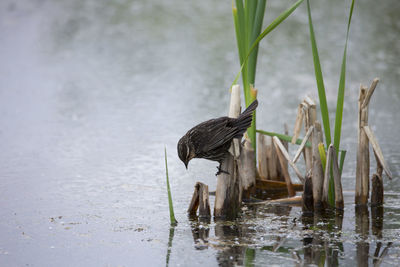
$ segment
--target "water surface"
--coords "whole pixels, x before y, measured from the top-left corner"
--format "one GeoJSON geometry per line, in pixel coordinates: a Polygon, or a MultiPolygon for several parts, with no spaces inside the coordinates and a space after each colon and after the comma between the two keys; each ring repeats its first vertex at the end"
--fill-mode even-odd
{"type": "MultiPolygon", "coordinates": [[[[246,207],[238,222],[222,223],[218,222],[202,223],[190,221],[186,214],[195,182],[202,181],[215,190],[215,163],[193,159],[187,172],[176,154],[176,142],[193,125],[210,118],[226,114],[229,100],[228,89],[239,68],[232,19],[230,1],[49,1],[45,0],[21,1],[3,0],[0,4],[0,225],[0,266],[161,266],[168,261],[170,266],[205,265],[209,266],[251,263],[255,265],[275,264],[291,266],[301,261],[294,259],[296,253],[306,263],[322,259],[315,256],[326,253],[342,265],[363,264],[357,254],[372,265],[376,248],[381,246],[380,253],[390,244],[381,265],[397,265],[400,249],[399,201],[400,145],[393,137],[399,132],[400,70],[399,58],[400,30],[400,4],[396,1],[357,1],[349,39],[346,97],[344,112],[342,146],[349,151],[342,178],[345,190],[354,190],[358,87],[360,83],[369,85],[373,78],[380,77],[381,81],[371,101],[369,120],[394,176],[392,182],[384,178],[386,194],[383,223],[373,221],[370,214],[357,221],[354,216],[353,195],[348,195],[341,229],[331,229],[334,218],[311,221],[302,218],[299,207],[246,207]],[[165,184],[164,145],[168,153],[170,179],[178,225],[170,230],[165,184]],[[360,228],[368,217],[371,230],[360,228]]],[[[282,131],[284,122],[293,128],[298,103],[307,94],[317,99],[308,35],[306,7],[303,3],[293,15],[264,41],[261,46],[256,86],[259,90],[258,127],[270,131],[282,131]]],[[[327,91],[328,106],[334,110],[349,2],[312,1],[313,15],[327,91]]],[[[266,25],[294,1],[269,1],[265,20],[266,25]]]]}

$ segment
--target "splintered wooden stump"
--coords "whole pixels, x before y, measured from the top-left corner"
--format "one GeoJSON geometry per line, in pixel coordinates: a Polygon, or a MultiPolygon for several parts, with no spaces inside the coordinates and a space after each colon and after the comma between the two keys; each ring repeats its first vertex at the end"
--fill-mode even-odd
{"type": "Polygon", "coordinates": [[[280,141],[276,136],[274,136],[273,141],[274,146],[277,153],[278,157],[285,180],[287,186],[288,194],[289,197],[295,196],[295,194],[296,194],[292,184],[290,176],[287,169],[285,167],[286,162],[285,158],[284,151],[286,152],[286,158],[289,159],[289,157],[284,147],[280,141]]]}
{"type": "MultiPolygon", "coordinates": [[[[305,132],[307,132],[309,128],[313,126],[316,119],[316,105],[314,101],[308,97],[306,97],[303,102],[303,103],[305,114],[304,118],[305,120],[304,128],[305,132]]],[[[304,152],[305,152],[306,166],[306,170],[307,172],[311,170],[312,168],[312,148],[308,147],[305,147],[304,152]]]]}
{"type": "Polygon", "coordinates": [[[259,175],[262,180],[268,180],[270,176],[269,174],[268,163],[268,159],[266,139],[272,137],[267,137],[263,134],[259,134],[258,137],[258,167],[259,175]]]}
{"type": "MultiPolygon", "coordinates": [[[[217,176],[217,185],[215,197],[214,217],[219,218],[226,218],[230,219],[236,217],[240,209],[241,201],[241,194],[242,190],[238,172],[238,167],[237,160],[240,155],[240,143],[238,139],[234,139],[227,155],[223,160],[221,164],[221,168],[222,172],[217,176]]],[[[240,113],[240,89],[239,85],[233,85],[231,92],[229,115],[230,118],[237,118],[240,113]]]]}
{"type": "Polygon", "coordinates": [[[324,172],[321,161],[318,147],[322,140],[322,132],[321,125],[317,122],[315,122],[315,126],[312,130],[311,140],[312,142],[312,189],[313,193],[314,209],[318,210],[322,208],[322,195],[324,176],[324,172]]]}
{"type": "Polygon", "coordinates": [[[372,179],[372,183],[371,202],[371,206],[379,206],[383,204],[384,196],[384,190],[383,185],[382,176],[381,176],[377,174],[373,174],[372,179]]]}
{"type": "Polygon", "coordinates": [[[361,84],[360,89],[358,103],[358,142],[357,157],[356,178],[356,182],[355,203],[361,205],[365,205],[368,203],[369,191],[369,170],[370,166],[369,151],[369,143],[367,135],[363,127],[368,125],[368,114],[369,102],[378,81],[376,78],[369,89],[362,85],[361,84]]]}
{"type": "Polygon", "coordinates": [[[199,217],[202,218],[208,218],[211,216],[209,200],[209,194],[208,187],[207,185],[200,182],[196,182],[195,188],[190,205],[189,204],[188,212],[190,216],[196,216],[197,210],[198,208],[199,210],[199,217]]]}
{"type": "Polygon", "coordinates": [[[236,217],[240,209],[241,200],[240,193],[240,183],[237,166],[233,156],[230,155],[222,162],[221,169],[230,173],[223,172],[218,175],[215,201],[214,212],[214,217],[218,218],[227,219],[232,219],[236,217]]]}
{"type": "Polygon", "coordinates": [[[302,199],[302,211],[305,213],[310,213],[314,211],[313,191],[313,188],[312,179],[310,175],[307,175],[305,178],[304,189],[302,199]]]}
{"type": "Polygon", "coordinates": [[[242,197],[249,197],[251,189],[255,186],[256,182],[256,177],[255,154],[250,140],[246,138],[243,145],[238,162],[238,168],[240,181],[241,183],[242,197]]]}
{"type": "Polygon", "coordinates": [[[282,180],[280,176],[284,177],[280,168],[276,150],[272,142],[272,137],[261,134],[259,134],[258,139],[258,157],[259,175],[262,180],[274,180],[278,181],[282,180]]]}

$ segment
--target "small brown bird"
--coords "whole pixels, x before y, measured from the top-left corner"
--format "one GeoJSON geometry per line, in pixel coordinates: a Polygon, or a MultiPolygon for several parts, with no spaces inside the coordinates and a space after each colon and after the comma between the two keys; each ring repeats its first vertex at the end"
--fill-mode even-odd
{"type": "Polygon", "coordinates": [[[199,124],[188,131],[179,141],[177,147],[178,154],[187,169],[189,161],[193,158],[202,158],[219,162],[218,172],[215,174],[217,175],[222,172],[224,172],[221,168],[221,162],[226,156],[231,143],[234,138],[242,138],[243,134],[251,124],[252,120],[252,115],[258,104],[257,99],[249,105],[247,109],[236,118],[222,117],[209,120],[199,124]]]}

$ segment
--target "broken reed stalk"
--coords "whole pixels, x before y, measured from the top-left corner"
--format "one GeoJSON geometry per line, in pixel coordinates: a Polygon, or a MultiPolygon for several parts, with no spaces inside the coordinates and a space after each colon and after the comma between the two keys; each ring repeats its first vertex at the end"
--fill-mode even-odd
{"type": "Polygon", "coordinates": [[[306,134],[297,151],[293,159],[293,163],[296,163],[300,156],[313,130],[314,126],[311,126],[308,130],[306,134]]]}
{"type": "Polygon", "coordinates": [[[326,154],[326,161],[324,173],[323,191],[322,194],[322,202],[325,208],[329,206],[328,196],[329,194],[329,181],[330,177],[331,161],[331,154],[328,149],[327,153],[326,154]]]}
{"type": "Polygon", "coordinates": [[[392,179],[392,174],[383,156],[383,154],[377,141],[375,136],[369,126],[367,125],[368,126],[364,126],[363,128],[368,138],[368,139],[372,146],[375,156],[377,163],[379,163],[381,168],[381,173],[382,171],[382,167],[389,179],[392,179]]]}
{"type": "Polygon", "coordinates": [[[276,150],[272,142],[272,137],[264,135],[259,132],[258,143],[258,155],[259,175],[262,180],[270,180],[281,181],[280,176],[284,176],[279,174],[280,170],[278,170],[279,164],[280,164],[277,157],[276,150]]]}
{"type": "MultiPolygon", "coordinates": [[[[282,156],[286,159],[289,164],[293,169],[298,177],[301,181],[303,184],[305,180],[304,178],[296,166],[290,158],[288,153],[282,143],[278,137],[274,136],[273,138],[273,142],[275,147],[277,151],[280,151],[282,156]]],[[[278,155],[279,157],[279,154],[278,155]]]]}
{"type": "Polygon", "coordinates": [[[308,173],[305,178],[304,189],[303,187],[302,204],[302,209],[303,213],[312,213],[314,210],[313,190],[313,187],[311,173],[308,173]]]}
{"type": "Polygon", "coordinates": [[[335,205],[336,209],[343,209],[344,207],[343,193],[341,181],[341,176],[338,163],[337,152],[334,146],[331,144],[328,150],[330,149],[331,156],[332,160],[332,169],[334,181],[335,201],[335,205]]]}
{"type": "Polygon", "coordinates": [[[246,138],[243,145],[238,162],[238,166],[239,176],[241,184],[241,190],[244,191],[239,195],[249,198],[250,196],[250,191],[252,187],[256,185],[256,167],[254,163],[255,161],[255,154],[250,139],[246,138]]]}
{"type": "MultiPolygon", "coordinates": [[[[365,205],[368,203],[369,183],[369,170],[370,166],[369,153],[369,145],[368,138],[363,128],[364,126],[368,125],[368,103],[366,106],[364,103],[365,98],[366,100],[367,88],[362,85],[360,89],[359,100],[359,107],[358,114],[359,118],[358,131],[358,140],[357,161],[356,178],[356,182],[355,203],[358,204],[365,205]]],[[[368,100],[371,98],[369,96],[368,100]]]]}
{"type": "Polygon", "coordinates": [[[335,148],[331,143],[327,151],[325,171],[324,174],[324,179],[322,199],[323,205],[328,208],[329,204],[328,198],[329,192],[329,180],[331,171],[332,169],[332,173],[334,181],[335,206],[334,207],[338,209],[343,209],[344,207],[343,193],[341,181],[341,176],[338,162],[337,153],[335,148]]]}
{"type": "MultiPolygon", "coordinates": [[[[221,162],[221,169],[225,171],[220,173],[217,177],[217,184],[215,197],[214,216],[217,218],[235,218],[240,209],[241,199],[240,193],[241,191],[237,165],[236,160],[233,155],[239,155],[241,151],[237,150],[236,145],[232,145],[226,158],[221,162]]],[[[229,117],[236,118],[240,115],[240,89],[239,85],[233,85],[232,90],[230,104],[229,117]]]]}
{"type": "Polygon", "coordinates": [[[198,208],[199,210],[199,217],[202,218],[210,218],[211,214],[210,210],[208,186],[207,185],[200,182],[197,182],[195,186],[195,187],[192,199],[188,209],[188,212],[190,216],[196,216],[197,210],[198,208]]]}
{"type": "Polygon", "coordinates": [[[267,180],[270,178],[268,164],[268,148],[266,142],[267,137],[263,134],[259,134],[258,137],[258,169],[261,180],[267,180]]]}
{"type": "MultiPolygon", "coordinates": [[[[306,96],[303,102],[304,109],[305,113],[304,117],[305,121],[304,126],[306,132],[313,126],[316,119],[316,105],[314,101],[310,98],[306,96]]],[[[312,148],[310,147],[306,147],[304,151],[305,151],[306,169],[307,172],[311,170],[312,168],[312,148]]]]}
{"type": "Polygon", "coordinates": [[[364,126],[363,128],[368,138],[368,139],[372,146],[376,161],[377,166],[376,173],[372,177],[371,206],[379,206],[383,204],[384,200],[383,178],[382,175],[384,170],[389,179],[392,179],[392,174],[389,169],[384,159],[383,154],[378,143],[377,144],[376,138],[369,126],[364,126]]]}
{"type": "Polygon", "coordinates": [[[312,129],[312,133],[311,137],[312,143],[312,188],[313,194],[314,210],[320,210],[322,207],[322,193],[324,177],[324,173],[322,165],[318,147],[321,142],[323,142],[322,137],[322,129],[320,123],[316,121],[314,124],[315,127],[311,127],[308,129],[312,129]]]}
{"type": "Polygon", "coordinates": [[[384,202],[384,191],[382,177],[375,173],[374,173],[372,177],[372,184],[371,201],[371,205],[372,207],[381,206],[384,202]]]}
{"type": "Polygon", "coordinates": [[[375,188],[372,189],[374,197],[373,204],[380,205],[383,201],[383,197],[382,168],[391,180],[392,175],[383,157],[383,154],[372,131],[368,125],[368,112],[370,100],[380,79],[375,78],[372,83],[369,89],[362,85],[360,87],[360,91],[358,105],[358,143],[357,158],[356,181],[356,188],[355,201],[357,205],[365,205],[368,203],[369,185],[369,169],[370,165],[369,150],[369,142],[371,143],[377,162],[377,173],[373,177],[373,184],[375,188]]]}
{"type": "Polygon", "coordinates": [[[171,225],[176,225],[178,222],[175,217],[174,214],[173,204],[172,199],[170,187],[168,171],[167,159],[167,155],[166,148],[165,146],[165,159],[166,175],[167,191],[168,195],[168,199],[170,216],[170,221],[171,225]]]}
{"type": "Polygon", "coordinates": [[[283,155],[283,150],[280,149],[278,144],[276,143],[281,141],[277,138],[278,137],[274,137],[273,142],[275,146],[279,161],[280,162],[283,176],[284,176],[287,187],[288,192],[288,196],[291,197],[295,196],[295,194],[296,194],[291,181],[290,176],[287,169],[285,167],[285,158],[283,155]],[[279,141],[275,141],[275,138],[278,140],[279,141]]]}
{"type": "MultiPolygon", "coordinates": [[[[278,163],[277,167],[278,175],[278,179],[276,180],[284,181],[284,178],[282,172],[280,168],[280,166],[278,163]]],[[[289,152],[289,142],[284,140],[281,140],[287,152],[289,152]]],[[[289,133],[288,125],[285,122],[284,125],[284,131],[285,135],[288,135],[289,133]]],[[[288,170],[288,162],[285,158],[285,166],[287,172],[288,170]]],[[[276,159],[276,151],[274,154],[274,155],[276,159]]],[[[273,145],[272,147],[274,147],[273,145]]]]}
{"type": "Polygon", "coordinates": [[[298,137],[300,133],[301,129],[301,127],[303,119],[303,111],[302,104],[299,104],[298,109],[297,115],[295,123],[294,131],[291,143],[294,144],[295,144],[298,137]]]}

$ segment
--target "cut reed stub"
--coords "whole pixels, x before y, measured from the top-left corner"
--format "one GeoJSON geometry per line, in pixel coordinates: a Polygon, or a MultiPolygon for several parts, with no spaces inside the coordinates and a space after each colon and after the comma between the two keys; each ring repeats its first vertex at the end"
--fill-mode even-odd
{"type": "Polygon", "coordinates": [[[383,186],[382,177],[377,174],[373,174],[372,179],[372,183],[371,202],[371,206],[373,206],[374,207],[383,205],[384,199],[384,190],[383,186]]]}
{"type": "Polygon", "coordinates": [[[312,126],[308,129],[311,129],[312,133],[311,137],[312,141],[312,185],[314,209],[317,210],[322,208],[322,194],[324,177],[324,173],[322,165],[318,147],[322,140],[322,133],[321,126],[316,120],[315,127],[312,126]]]}
{"type": "Polygon", "coordinates": [[[355,202],[359,205],[365,205],[368,203],[369,185],[370,154],[369,151],[369,143],[371,143],[377,164],[377,172],[373,175],[372,180],[371,203],[373,205],[379,205],[383,204],[383,191],[382,172],[384,171],[390,180],[392,178],[392,174],[388,167],[388,166],[384,159],[383,154],[377,141],[376,138],[368,124],[368,112],[370,100],[380,79],[375,78],[372,83],[369,89],[362,85],[360,86],[360,90],[358,104],[358,142],[356,176],[356,183],[355,202]]]}
{"type": "Polygon", "coordinates": [[[197,182],[195,186],[195,187],[191,202],[188,209],[189,216],[196,216],[197,214],[197,210],[199,210],[199,217],[202,218],[210,218],[211,214],[210,210],[208,186],[207,185],[200,182],[197,182]]]}
{"type": "Polygon", "coordinates": [[[303,213],[310,213],[314,212],[314,207],[313,192],[313,188],[311,175],[312,174],[308,173],[305,178],[304,188],[302,198],[302,209],[303,213]]]}
{"type": "Polygon", "coordinates": [[[359,106],[358,115],[358,142],[356,176],[356,185],[355,200],[356,204],[362,205],[366,205],[368,203],[369,191],[369,170],[370,166],[369,151],[369,145],[368,138],[365,131],[363,127],[368,125],[368,113],[369,101],[372,93],[368,92],[366,87],[361,85],[360,90],[358,108],[359,106]],[[365,98],[368,93],[369,97],[365,98]],[[366,101],[368,98],[368,102],[366,101]]]}
{"type": "Polygon", "coordinates": [[[239,195],[249,198],[251,189],[255,186],[256,182],[256,177],[255,154],[250,139],[245,138],[244,145],[243,143],[242,150],[238,162],[238,169],[241,186],[241,190],[244,191],[239,195]]]}
{"type": "Polygon", "coordinates": [[[334,181],[335,189],[334,188],[335,194],[335,205],[336,209],[343,209],[344,207],[343,192],[342,188],[340,170],[339,170],[337,154],[335,147],[331,144],[328,150],[330,149],[331,156],[332,160],[332,169],[334,181]]]}
{"type": "MultiPolygon", "coordinates": [[[[234,141],[231,146],[230,150],[231,152],[225,157],[221,163],[221,168],[223,171],[217,177],[217,184],[215,198],[214,217],[219,218],[236,218],[237,215],[240,209],[241,201],[241,194],[242,190],[238,172],[238,166],[236,158],[240,155],[240,149],[236,146],[234,141]]],[[[238,117],[240,113],[240,89],[239,85],[234,85],[232,88],[230,103],[229,117],[234,118],[238,117]]]]}

